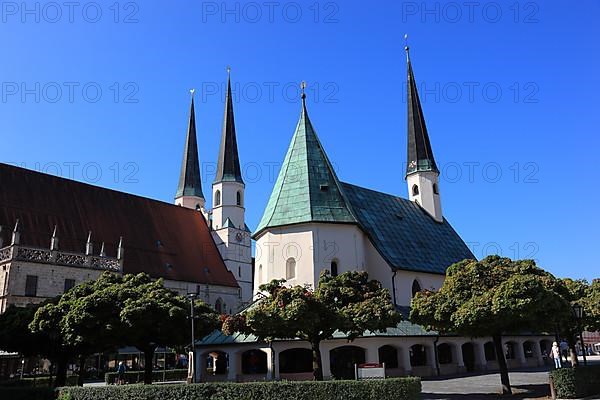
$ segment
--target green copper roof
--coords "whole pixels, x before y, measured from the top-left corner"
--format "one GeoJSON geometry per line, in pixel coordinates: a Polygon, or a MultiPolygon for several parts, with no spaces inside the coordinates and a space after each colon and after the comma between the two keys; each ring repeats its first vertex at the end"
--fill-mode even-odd
{"type": "Polygon", "coordinates": [[[432,218],[416,203],[406,199],[345,183],[341,183],[342,189],[360,223],[362,230],[366,233],[377,250],[392,268],[440,274],[444,274],[449,266],[464,259],[475,259],[474,255],[446,219],[441,223],[437,222],[432,218]]]}
{"type": "Polygon", "coordinates": [[[343,198],[337,177],[317,136],[311,123],[306,108],[304,97],[301,116],[270,198],[262,218],[256,230],[256,236],[266,228],[308,222],[333,222],[352,223],[356,221],[343,198]]]}

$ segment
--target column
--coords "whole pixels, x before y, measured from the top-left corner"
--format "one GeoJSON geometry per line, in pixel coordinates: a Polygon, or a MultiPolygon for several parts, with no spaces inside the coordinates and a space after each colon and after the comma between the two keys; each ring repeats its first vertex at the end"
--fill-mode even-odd
{"type": "Polygon", "coordinates": [[[368,363],[378,363],[379,361],[378,344],[371,341],[368,345],[365,349],[365,361],[368,363]]]}
{"type": "Polygon", "coordinates": [[[229,364],[228,367],[227,380],[235,382],[237,380],[237,376],[239,369],[241,361],[241,357],[240,357],[238,352],[232,351],[227,352],[229,364]]]}
{"type": "Polygon", "coordinates": [[[520,341],[515,343],[515,355],[521,367],[526,365],[526,361],[524,352],[523,343],[524,342],[520,341]]]}
{"type": "Polygon", "coordinates": [[[326,345],[323,343],[321,343],[320,350],[321,355],[322,365],[323,374],[324,378],[329,378],[331,377],[330,356],[330,347],[326,345]]]}
{"type": "Polygon", "coordinates": [[[194,350],[194,355],[193,359],[194,365],[194,381],[197,383],[202,382],[203,377],[202,376],[202,375],[204,371],[204,364],[203,353],[197,350],[194,350]]]}
{"type": "Polygon", "coordinates": [[[537,365],[540,366],[544,366],[544,362],[541,349],[540,342],[541,341],[539,338],[534,341],[533,346],[533,351],[537,361],[537,365]]]}
{"type": "Polygon", "coordinates": [[[484,342],[474,342],[476,369],[479,370],[485,371],[487,368],[487,361],[485,355],[485,351],[484,342]]]}
{"type": "Polygon", "coordinates": [[[457,366],[457,372],[464,372],[465,370],[464,360],[462,350],[462,344],[460,343],[455,343],[454,346],[456,358],[455,357],[455,362],[457,366]]]}
{"type": "Polygon", "coordinates": [[[410,375],[412,372],[412,367],[410,361],[410,347],[411,346],[407,345],[402,347],[401,352],[401,360],[402,366],[406,375],[410,375]]]}
{"type": "Polygon", "coordinates": [[[275,361],[274,360],[274,352],[272,348],[263,348],[265,349],[261,349],[266,353],[267,357],[267,372],[266,379],[269,380],[273,380],[274,378],[275,361]]]}

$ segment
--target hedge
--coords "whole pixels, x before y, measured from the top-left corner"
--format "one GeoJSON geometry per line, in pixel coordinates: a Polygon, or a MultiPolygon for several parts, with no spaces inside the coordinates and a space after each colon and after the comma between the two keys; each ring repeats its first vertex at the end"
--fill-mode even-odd
{"type": "Polygon", "coordinates": [[[550,372],[556,392],[557,397],[566,399],[586,397],[591,395],[600,394],[600,365],[584,366],[581,365],[575,368],[563,368],[554,370],[550,372]]]}
{"type": "MultiPolygon", "coordinates": [[[[172,370],[154,370],[152,373],[152,378],[153,382],[174,381],[184,381],[187,379],[188,371],[187,369],[176,369],[172,370]]],[[[140,371],[127,371],[124,376],[125,382],[130,384],[135,383],[140,383],[144,381],[144,370],[140,371]]],[[[105,380],[106,384],[114,384],[118,374],[115,372],[105,373],[105,380]]]]}
{"type": "Polygon", "coordinates": [[[381,380],[359,381],[290,382],[286,381],[278,382],[232,383],[173,384],[157,385],[134,385],[76,388],[61,388],[59,392],[59,400],[219,400],[280,400],[284,399],[309,400],[416,400],[421,398],[421,379],[414,377],[381,380]]]}
{"type": "Polygon", "coordinates": [[[54,389],[46,387],[47,388],[39,387],[0,387],[0,399],[13,400],[55,400],[55,394],[54,389]]]}
{"type": "MultiPolygon", "coordinates": [[[[55,379],[55,376],[51,378],[51,377],[47,375],[35,377],[25,377],[22,379],[13,379],[5,381],[0,382],[0,387],[50,387],[53,379],[55,379]]],[[[76,386],[78,382],[78,375],[67,375],[66,386],[76,386]]]]}

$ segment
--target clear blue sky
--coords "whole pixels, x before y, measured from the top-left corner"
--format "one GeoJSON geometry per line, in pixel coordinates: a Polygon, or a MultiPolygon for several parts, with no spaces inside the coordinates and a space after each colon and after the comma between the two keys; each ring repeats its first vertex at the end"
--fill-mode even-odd
{"type": "Polygon", "coordinates": [[[370,4],[357,1],[253,2],[190,1],[152,2],[112,2],[84,3],[71,7],[50,2],[3,2],[0,17],[0,90],[0,160],[170,202],[176,190],[188,113],[190,88],[197,88],[197,117],[204,190],[207,197],[218,150],[227,64],[231,65],[236,94],[235,109],[239,148],[247,183],[246,198],[248,226],[255,228],[263,211],[280,164],[294,130],[300,110],[296,89],[301,80],[308,81],[308,105],[312,120],[341,180],[406,197],[403,169],[406,143],[405,61],[403,35],[408,32],[415,73],[436,158],[442,172],[441,190],[444,214],[478,257],[498,251],[509,257],[532,257],[556,275],[590,279],[600,275],[595,251],[599,243],[600,188],[598,181],[600,62],[600,3],[596,1],[480,2],[471,7],[462,2],[383,1],[370,4]]]}

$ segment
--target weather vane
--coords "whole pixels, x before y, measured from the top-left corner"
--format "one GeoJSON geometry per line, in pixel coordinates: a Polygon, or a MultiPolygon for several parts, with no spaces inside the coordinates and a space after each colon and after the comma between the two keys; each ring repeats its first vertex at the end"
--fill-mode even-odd
{"type": "Polygon", "coordinates": [[[195,89],[193,88],[191,89],[190,90],[190,91],[192,98],[194,97],[195,89]]]}
{"type": "Polygon", "coordinates": [[[307,87],[306,81],[302,81],[300,85],[301,89],[301,93],[302,99],[305,99],[306,97],[305,91],[306,85],[307,87]]]}
{"type": "Polygon", "coordinates": [[[227,72],[229,76],[230,74],[231,68],[228,64],[227,68],[227,72]]]}

